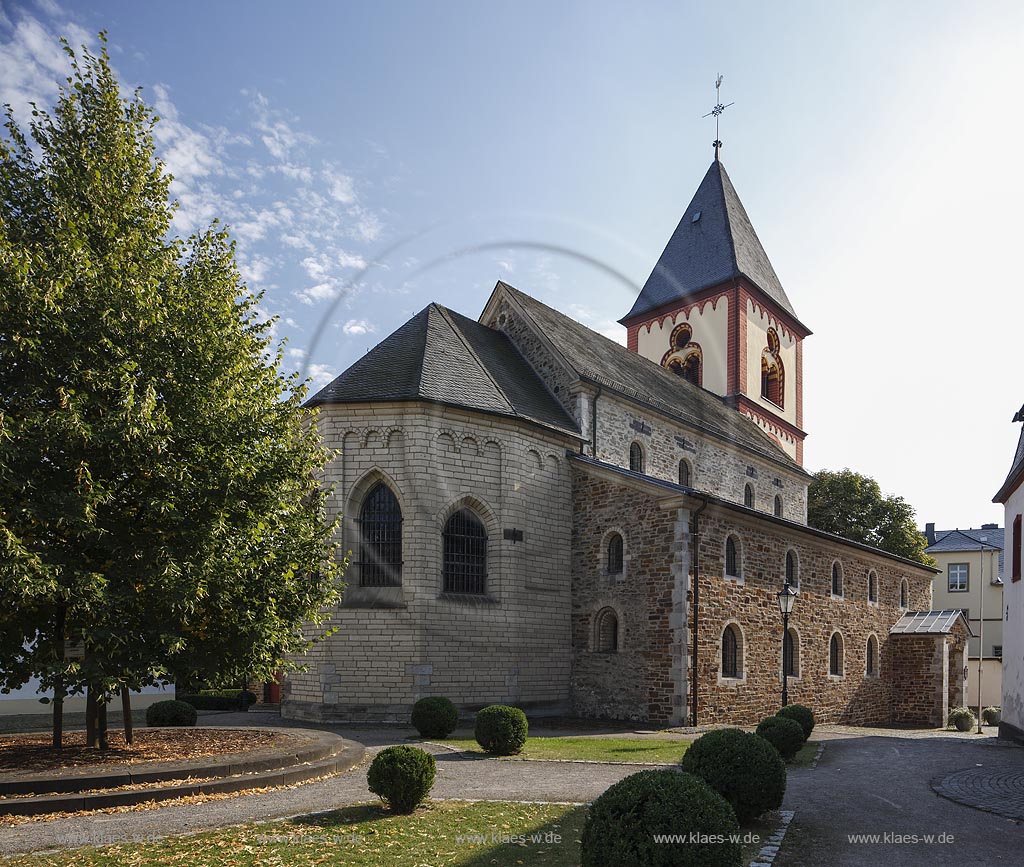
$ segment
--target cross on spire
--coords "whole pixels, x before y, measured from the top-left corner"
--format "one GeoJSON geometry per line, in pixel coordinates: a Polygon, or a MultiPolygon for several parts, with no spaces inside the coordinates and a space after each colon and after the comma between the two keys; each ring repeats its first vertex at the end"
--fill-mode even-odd
{"type": "Polygon", "coordinates": [[[716,79],[715,85],[716,89],[716,103],[712,111],[704,115],[704,118],[714,116],[716,124],[716,138],[713,144],[715,151],[715,160],[718,161],[719,157],[719,153],[722,146],[719,136],[719,116],[729,107],[735,103],[721,104],[720,93],[720,88],[724,77],[720,73],[716,79]]]}

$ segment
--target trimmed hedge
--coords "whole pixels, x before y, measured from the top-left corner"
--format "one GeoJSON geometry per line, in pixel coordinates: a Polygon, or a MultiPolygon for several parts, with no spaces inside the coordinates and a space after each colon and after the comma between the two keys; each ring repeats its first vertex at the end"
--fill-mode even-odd
{"type": "Polygon", "coordinates": [[[684,755],[680,763],[682,770],[699,776],[732,805],[739,822],[745,823],[769,810],[776,809],[781,805],[786,785],[786,767],[777,750],[763,737],[734,728],[728,728],[708,732],[693,742],[684,755]]]}
{"type": "Polygon", "coordinates": [[[805,741],[809,738],[815,726],[815,718],[812,710],[805,706],[798,704],[789,704],[777,712],[776,716],[792,719],[799,723],[803,729],[805,741]]]}
{"type": "Polygon", "coordinates": [[[150,705],[146,710],[146,722],[148,727],[190,727],[196,725],[197,717],[196,709],[191,705],[185,702],[176,700],[163,700],[150,705]]]}
{"type": "Polygon", "coordinates": [[[613,785],[594,801],[588,812],[581,838],[582,867],[738,867],[743,863],[741,845],[729,839],[740,830],[731,806],[699,777],[674,770],[646,770],[632,775],[613,785]],[[684,842],[672,843],[656,842],[654,835],[681,834],[684,842]],[[701,842],[689,842],[690,833],[700,835],[701,842]]]}
{"type": "Polygon", "coordinates": [[[447,736],[456,728],[458,720],[458,713],[453,703],[445,697],[425,697],[415,703],[411,716],[411,723],[419,732],[422,737],[443,738],[447,736]]]}
{"type": "Polygon", "coordinates": [[[436,775],[436,763],[434,757],[421,749],[406,745],[397,745],[382,750],[373,760],[367,774],[368,787],[371,792],[378,795],[390,809],[403,814],[411,813],[425,800],[431,789],[436,775]]]}
{"type": "Polygon", "coordinates": [[[526,715],[521,709],[502,705],[491,705],[480,710],[476,716],[474,732],[476,741],[485,751],[498,755],[511,755],[519,753],[525,744],[528,733],[528,723],[526,715]]]}
{"type": "Polygon", "coordinates": [[[774,716],[763,719],[757,726],[756,734],[766,740],[775,747],[784,761],[790,761],[799,751],[805,742],[804,731],[797,721],[788,717],[774,716]]]}
{"type": "Polygon", "coordinates": [[[202,690],[197,694],[190,694],[181,696],[180,700],[189,704],[198,710],[248,710],[249,706],[256,702],[256,695],[250,691],[230,690],[211,690],[202,690]]]}

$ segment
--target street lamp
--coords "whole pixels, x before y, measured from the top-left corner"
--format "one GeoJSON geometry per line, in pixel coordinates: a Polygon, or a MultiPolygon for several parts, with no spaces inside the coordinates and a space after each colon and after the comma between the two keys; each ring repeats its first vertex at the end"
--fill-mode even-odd
{"type": "Polygon", "coordinates": [[[783,669],[782,706],[786,707],[788,703],[788,673],[790,666],[787,640],[788,636],[788,620],[791,613],[798,593],[793,589],[788,580],[786,580],[782,589],[777,595],[780,611],[783,617],[783,669]]]}

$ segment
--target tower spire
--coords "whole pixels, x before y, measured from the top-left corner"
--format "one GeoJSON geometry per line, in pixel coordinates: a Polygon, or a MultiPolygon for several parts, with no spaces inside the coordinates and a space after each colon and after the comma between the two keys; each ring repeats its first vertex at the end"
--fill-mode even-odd
{"type": "Polygon", "coordinates": [[[702,117],[706,118],[714,116],[716,125],[716,138],[713,144],[715,155],[715,161],[719,161],[719,156],[722,145],[719,135],[719,119],[724,110],[735,103],[721,104],[720,93],[720,88],[724,77],[720,73],[716,79],[715,85],[716,89],[716,103],[712,111],[702,117]]]}

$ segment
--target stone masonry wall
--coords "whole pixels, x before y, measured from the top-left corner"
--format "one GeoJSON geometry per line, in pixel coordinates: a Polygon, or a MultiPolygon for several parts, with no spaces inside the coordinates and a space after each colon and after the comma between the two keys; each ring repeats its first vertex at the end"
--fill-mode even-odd
{"type": "MultiPolygon", "coordinates": [[[[797,676],[789,678],[789,699],[812,707],[820,721],[865,724],[890,722],[894,715],[894,647],[888,631],[902,613],[899,604],[899,583],[908,580],[911,609],[930,609],[930,573],[879,555],[715,507],[708,507],[700,517],[699,570],[700,578],[698,723],[754,724],[777,709],[781,700],[782,626],[776,595],[781,588],[787,549],[797,554],[800,593],[789,623],[796,636],[797,676]],[[721,637],[727,624],[735,623],[742,634],[740,678],[721,677],[721,637]],[[734,534],[740,546],[741,581],[723,577],[726,536],[734,534]],[[837,677],[829,674],[829,642],[834,631],[843,641],[843,672],[837,677]],[[878,675],[866,675],[866,649],[869,635],[878,642],[878,675]],[[843,597],[831,596],[831,563],[838,559],[843,569],[843,597]],[[877,604],[867,599],[868,571],[876,573],[879,591],[877,604]]],[[[674,546],[689,548],[688,511],[661,511],[657,497],[576,467],[573,472],[575,495],[573,531],[573,707],[579,714],[670,723],[687,684],[681,689],[672,681],[672,670],[681,666],[688,679],[693,627],[692,572],[680,582],[672,573],[681,563],[689,573],[692,565],[674,546]],[[594,652],[594,614],[607,605],[620,612],[620,651],[614,654],[594,652]],[[612,528],[623,528],[628,560],[622,578],[617,580],[602,573],[602,542],[612,528]],[[672,620],[672,592],[681,586],[688,607],[672,620]]]]}
{"type": "Polygon", "coordinates": [[[328,506],[332,514],[343,513],[342,548],[358,559],[357,515],[362,499],[378,480],[388,484],[399,500],[403,515],[403,571],[401,588],[359,588],[359,566],[348,566],[344,604],[330,613],[328,624],[339,632],[316,644],[305,660],[310,670],[287,677],[282,710],[285,717],[405,720],[414,701],[428,695],[444,695],[466,710],[497,702],[515,703],[535,713],[567,711],[569,700],[570,648],[570,482],[565,450],[575,444],[570,438],[512,420],[428,404],[395,404],[323,406],[316,422],[328,445],[342,451],[326,470],[324,482],[335,487],[328,506]],[[471,506],[483,520],[488,534],[487,595],[461,597],[441,592],[442,528],[449,514],[463,505],[471,506]],[[503,539],[505,528],[523,531],[522,541],[503,539]]]}
{"type": "Polygon", "coordinates": [[[895,701],[892,722],[899,724],[940,726],[944,724],[948,709],[944,698],[948,685],[948,649],[942,635],[901,635],[893,638],[897,651],[893,668],[893,682],[895,701]]]}

